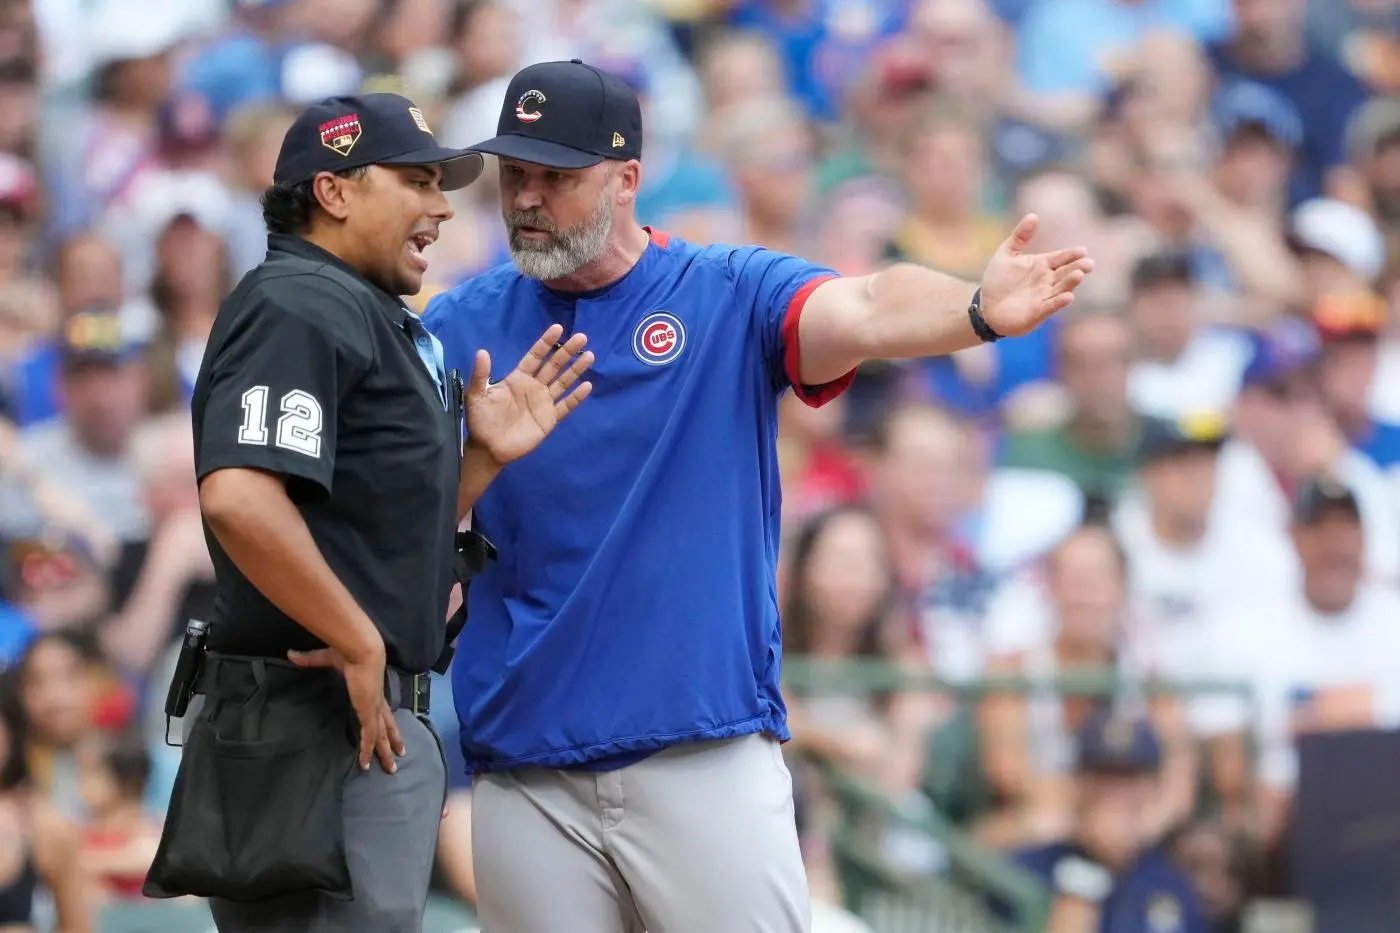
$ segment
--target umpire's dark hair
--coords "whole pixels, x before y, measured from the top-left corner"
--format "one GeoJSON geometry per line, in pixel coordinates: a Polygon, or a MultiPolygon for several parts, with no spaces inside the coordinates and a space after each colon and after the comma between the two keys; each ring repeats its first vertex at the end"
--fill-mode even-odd
{"type": "MultiPolygon", "coordinates": [[[[303,235],[310,229],[313,213],[318,205],[313,189],[314,179],[294,183],[282,182],[275,183],[264,191],[261,200],[264,223],[269,234],[303,235]]],[[[362,177],[368,170],[367,165],[332,173],[340,177],[353,179],[362,177]]]]}

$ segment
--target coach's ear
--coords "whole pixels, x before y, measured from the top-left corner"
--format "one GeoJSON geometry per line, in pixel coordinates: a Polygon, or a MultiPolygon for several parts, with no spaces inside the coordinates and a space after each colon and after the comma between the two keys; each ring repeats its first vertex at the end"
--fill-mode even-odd
{"type": "Polygon", "coordinates": [[[641,183],[642,175],[642,167],[639,160],[633,159],[621,164],[617,171],[619,186],[617,198],[619,204],[626,205],[634,203],[641,183]]]}

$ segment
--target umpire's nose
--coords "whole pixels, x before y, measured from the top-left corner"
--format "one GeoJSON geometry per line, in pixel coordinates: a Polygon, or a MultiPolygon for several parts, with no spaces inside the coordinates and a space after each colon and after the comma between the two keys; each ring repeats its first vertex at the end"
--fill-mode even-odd
{"type": "Polygon", "coordinates": [[[455,212],[445,192],[437,186],[433,186],[428,212],[430,218],[439,223],[445,222],[453,218],[455,212]]]}

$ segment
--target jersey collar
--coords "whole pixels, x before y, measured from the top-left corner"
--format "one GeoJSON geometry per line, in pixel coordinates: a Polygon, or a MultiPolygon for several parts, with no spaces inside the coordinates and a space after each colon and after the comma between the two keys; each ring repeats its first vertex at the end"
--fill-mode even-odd
{"type": "Polygon", "coordinates": [[[362,282],[382,299],[381,303],[387,312],[392,310],[397,324],[403,319],[399,312],[407,310],[401,298],[388,293],[367,278],[359,271],[334,254],[300,236],[281,234],[270,234],[268,238],[268,250],[282,252],[310,260],[323,262],[333,265],[362,282]]]}

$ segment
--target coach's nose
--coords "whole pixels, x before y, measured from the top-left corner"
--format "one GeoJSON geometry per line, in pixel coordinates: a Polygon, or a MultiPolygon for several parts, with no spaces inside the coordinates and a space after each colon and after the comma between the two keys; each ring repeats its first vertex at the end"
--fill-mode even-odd
{"type": "Polygon", "coordinates": [[[511,199],[513,209],[519,211],[527,211],[536,209],[542,206],[544,202],[543,190],[541,184],[537,181],[528,177],[521,180],[514,188],[511,199]]]}

